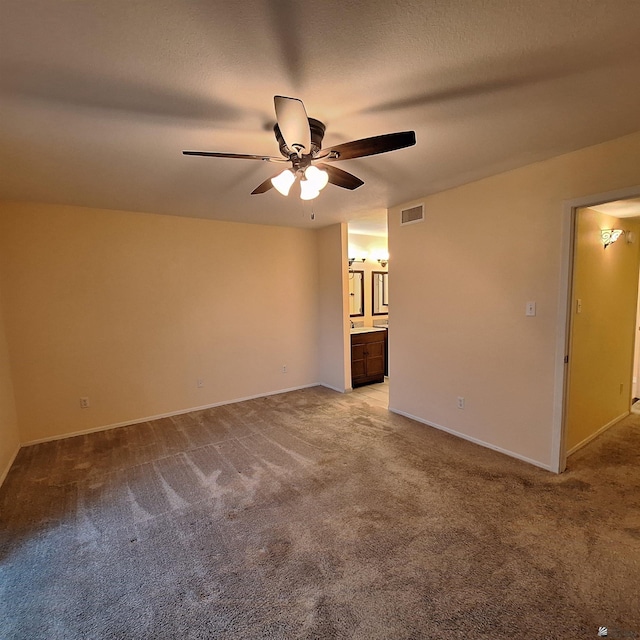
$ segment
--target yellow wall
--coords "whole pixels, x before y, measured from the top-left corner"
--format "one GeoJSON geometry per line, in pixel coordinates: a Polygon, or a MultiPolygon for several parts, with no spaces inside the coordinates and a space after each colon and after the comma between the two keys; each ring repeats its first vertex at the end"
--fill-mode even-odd
{"type": "Polygon", "coordinates": [[[557,463],[552,457],[557,328],[563,244],[561,236],[564,201],[640,184],[640,133],[635,134],[404,204],[389,210],[389,248],[393,263],[390,344],[390,405],[393,409],[548,468],[557,463]],[[425,222],[400,227],[400,209],[425,202],[425,222]],[[537,317],[525,317],[526,301],[537,301],[537,317]],[[456,396],[466,397],[466,409],[456,408],[456,396]]]}
{"type": "Polygon", "coordinates": [[[20,440],[19,436],[10,367],[4,324],[1,288],[0,291],[0,484],[1,484],[19,448],[20,440]]]}
{"type": "MultiPolygon", "coordinates": [[[[347,232],[345,224],[312,231],[50,205],[0,204],[0,287],[15,404],[12,408],[7,364],[0,365],[0,397],[13,443],[17,415],[22,443],[320,382],[339,389],[349,387],[347,290],[347,232]],[[79,396],[89,396],[91,408],[80,410],[79,396]],[[204,388],[196,388],[196,379],[204,378],[204,388]]],[[[551,458],[562,244],[561,237],[563,201],[640,184],[640,133],[414,201],[426,203],[426,222],[400,228],[400,210],[413,202],[389,210],[389,246],[393,261],[390,405],[393,409],[551,469],[551,458]],[[525,303],[537,301],[537,317],[525,317],[525,303]],[[466,397],[465,410],[454,408],[457,395],[466,397]]]]}
{"type": "Polygon", "coordinates": [[[19,425],[23,443],[162,414],[312,384],[318,381],[317,337],[318,273],[316,235],[314,231],[62,206],[6,203],[0,206],[0,276],[19,425]],[[90,397],[90,409],[79,409],[79,397],[90,397]],[[204,379],[204,387],[196,388],[198,378],[204,379]]]}
{"type": "MultiPolygon", "coordinates": [[[[634,350],[634,358],[632,382],[632,398],[637,397],[640,392],[640,382],[639,378],[640,362],[640,333],[636,332],[636,336],[634,350]]],[[[636,318],[640,320],[640,273],[639,276],[637,296],[636,318]]],[[[640,331],[640,327],[638,327],[638,331],[640,331]]]]}
{"type": "Polygon", "coordinates": [[[640,253],[638,238],[639,225],[614,218],[590,209],[578,211],[577,221],[572,303],[572,338],[570,352],[566,445],[569,452],[591,438],[602,428],[628,413],[631,400],[631,386],[636,316],[636,302],[640,253]],[[635,242],[628,244],[623,237],[604,250],[599,231],[606,228],[627,229],[635,233],[635,242]],[[577,313],[577,299],[581,299],[581,312],[577,313]]]}

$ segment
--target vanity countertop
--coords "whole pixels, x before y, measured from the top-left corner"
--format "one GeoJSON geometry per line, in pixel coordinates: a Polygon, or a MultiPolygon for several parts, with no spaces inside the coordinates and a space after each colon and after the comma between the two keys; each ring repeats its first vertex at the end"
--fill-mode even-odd
{"type": "Polygon", "coordinates": [[[383,331],[387,329],[387,327],[357,327],[350,329],[351,335],[358,334],[373,332],[383,331]]]}

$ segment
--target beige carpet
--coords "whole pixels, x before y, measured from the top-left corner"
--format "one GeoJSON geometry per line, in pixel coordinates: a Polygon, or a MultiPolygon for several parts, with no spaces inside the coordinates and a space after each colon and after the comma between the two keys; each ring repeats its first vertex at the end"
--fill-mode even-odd
{"type": "Polygon", "coordinates": [[[0,493],[0,637],[4,639],[215,638],[493,639],[498,638],[565,639],[596,638],[599,626],[609,626],[609,638],[640,638],[640,416],[633,415],[574,456],[566,473],[559,477],[391,414],[359,397],[315,388],[22,449],[0,493]]]}

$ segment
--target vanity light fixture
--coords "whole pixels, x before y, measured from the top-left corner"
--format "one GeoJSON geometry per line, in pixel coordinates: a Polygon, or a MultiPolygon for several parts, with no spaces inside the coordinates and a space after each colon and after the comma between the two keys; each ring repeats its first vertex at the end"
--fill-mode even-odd
{"type": "Polygon", "coordinates": [[[377,262],[382,266],[380,267],[386,268],[388,264],[389,260],[389,253],[385,248],[380,250],[376,251],[376,256],[377,262]]]}
{"type": "Polygon", "coordinates": [[[363,257],[357,258],[350,258],[349,257],[348,262],[350,268],[352,266],[354,262],[360,262],[364,263],[366,261],[367,257],[365,254],[363,257]]]}
{"type": "Polygon", "coordinates": [[[601,239],[605,250],[609,245],[610,245],[617,241],[625,232],[624,230],[620,229],[601,229],[601,239]]]}

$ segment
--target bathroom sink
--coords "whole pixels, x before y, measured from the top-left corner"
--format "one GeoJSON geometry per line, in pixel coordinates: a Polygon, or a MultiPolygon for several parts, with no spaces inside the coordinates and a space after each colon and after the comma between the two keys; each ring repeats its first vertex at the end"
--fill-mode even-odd
{"type": "Polygon", "coordinates": [[[387,328],[385,327],[358,327],[354,328],[350,328],[352,329],[350,330],[351,334],[358,334],[379,331],[383,331],[387,328]]]}

